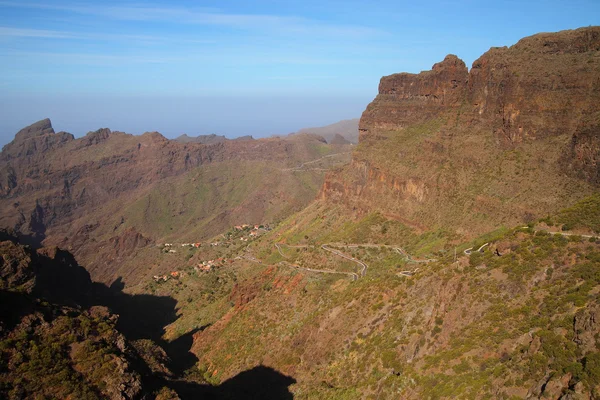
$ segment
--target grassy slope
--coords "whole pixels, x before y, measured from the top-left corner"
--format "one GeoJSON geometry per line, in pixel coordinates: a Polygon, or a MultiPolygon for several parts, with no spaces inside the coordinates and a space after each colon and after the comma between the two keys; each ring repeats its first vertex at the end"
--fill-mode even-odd
{"type": "MultiPolygon", "coordinates": [[[[118,237],[132,228],[146,237],[158,243],[173,242],[196,242],[209,239],[223,232],[232,226],[245,223],[254,224],[277,221],[301,209],[313,199],[321,185],[326,169],[348,161],[348,154],[339,154],[308,165],[300,170],[289,170],[290,167],[267,159],[260,161],[224,161],[210,163],[194,169],[185,174],[160,180],[149,187],[128,192],[116,199],[90,210],[75,221],[49,229],[48,236],[53,240],[65,238],[67,246],[72,241],[79,241],[82,246],[75,249],[78,259],[91,270],[94,278],[109,283],[121,275],[128,284],[136,284],[148,277],[147,269],[155,264],[156,258],[143,256],[147,251],[134,248],[122,249],[116,255],[112,239],[118,237]],[[85,224],[98,226],[89,235],[89,239],[81,240],[79,229],[85,224]]],[[[298,140],[292,156],[301,158],[292,167],[334,153],[332,146],[298,140]]]]}
{"type": "MultiPolygon", "coordinates": [[[[173,293],[179,301],[182,317],[168,329],[174,337],[197,326],[212,325],[196,337],[194,351],[201,358],[197,368],[210,381],[219,382],[240,371],[259,364],[268,365],[294,377],[299,382],[292,388],[298,398],[387,398],[399,395],[409,398],[503,398],[520,397],[551,380],[549,387],[562,376],[573,385],[579,381],[588,391],[600,383],[600,377],[596,362],[600,356],[597,340],[590,346],[574,340],[582,332],[574,330],[575,321],[599,306],[596,295],[600,290],[600,250],[598,242],[575,236],[568,238],[537,233],[530,229],[503,229],[459,245],[456,263],[452,246],[443,244],[437,235],[416,235],[399,224],[374,215],[355,222],[331,221],[332,226],[346,226],[342,233],[329,234],[315,227],[327,223],[322,211],[314,204],[302,214],[283,223],[267,237],[251,244],[250,252],[268,262],[262,265],[241,261],[210,274],[194,275],[182,280],[147,287],[160,293],[173,293]],[[417,268],[389,249],[356,248],[350,253],[369,264],[367,277],[356,282],[340,275],[323,275],[295,270],[278,264],[283,258],[272,246],[274,241],[285,240],[289,243],[322,243],[327,240],[384,242],[387,236],[390,242],[402,245],[415,254],[427,255],[434,248],[440,261],[424,266],[411,278],[398,276],[398,271],[417,268]],[[490,241],[489,252],[464,256],[462,249],[490,241]]],[[[351,265],[319,249],[296,249],[283,246],[287,261],[315,267],[350,269],[351,265]]],[[[598,210],[587,200],[573,207],[581,211],[580,220],[586,220],[598,210]]]]}

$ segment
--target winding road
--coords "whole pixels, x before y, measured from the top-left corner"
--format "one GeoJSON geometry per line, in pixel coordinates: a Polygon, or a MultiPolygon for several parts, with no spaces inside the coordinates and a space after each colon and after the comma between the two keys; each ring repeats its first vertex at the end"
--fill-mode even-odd
{"type": "Polygon", "coordinates": [[[360,265],[361,266],[360,275],[362,277],[366,276],[366,271],[368,267],[367,264],[353,257],[351,257],[341,252],[334,249],[328,248],[326,244],[321,246],[322,249],[330,252],[343,258],[347,259],[360,265]]]}
{"type": "MultiPolygon", "coordinates": [[[[536,230],[533,232],[545,232],[552,235],[571,236],[578,236],[584,238],[598,238],[598,236],[590,235],[586,235],[573,233],[561,232],[555,232],[543,230],[536,230]]],[[[526,229],[529,227],[523,227],[520,229],[526,229]]]]}
{"type": "MultiPolygon", "coordinates": [[[[470,255],[472,253],[473,249],[473,247],[467,249],[465,249],[464,252],[465,255],[470,255]]],[[[485,243],[476,251],[479,252],[483,252],[483,250],[487,245],[488,247],[489,243],[485,243]]]]}
{"type": "Polygon", "coordinates": [[[400,254],[404,256],[407,262],[420,263],[426,263],[435,262],[438,260],[436,259],[413,259],[406,251],[401,248],[397,247],[394,247],[394,250],[400,254]]]}
{"type": "MultiPolygon", "coordinates": [[[[314,269],[295,265],[287,263],[286,264],[295,268],[313,272],[330,273],[335,273],[349,275],[355,280],[361,277],[365,277],[368,266],[366,263],[354,257],[350,256],[330,247],[357,248],[361,247],[370,248],[385,248],[392,249],[404,256],[407,262],[420,263],[425,263],[436,262],[438,259],[414,259],[405,251],[400,247],[388,245],[364,244],[347,244],[331,243],[329,244],[320,245],[322,249],[353,262],[358,264],[360,268],[358,273],[340,272],[341,271],[314,269]]],[[[418,268],[413,271],[402,271],[398,274],[405,276],[411,276],[418,271],[418,268]]],[[[294,248],[310,248],[315,246],[305,245],[286,245],[287,247],[294,248]]],[[[287,258],[287,256],[283,253],[280,243],[276,243],[275,246],[282,257],[287,258]]]]}
{"type": "MultiPolygon", "coordinates": [[[[303,267],[283,261],[279,263],[284,264],[293,268],[300,269],[311,272],[317,272],[325,274],[339,274],[351,276],[353,281],[357,280],[359,277],[363,277],[367,274],[367,270],[368,266],[363,262],[353,257],[351,257],[337,250],[328,248],[327,245],[322,245],[321,248],[326,251],[328,251],[338,256],[354,262],[361,266],[360,275],[355,272],[349,272],[337,271],[329,269],[319,269],[303,267]]],[[[277,250],[282,257],[287,258],[287,257],[281,250],[281,245],[278,243],[274,243],[277,250]]],[[[313,246],[304,245],[294,246],[285,245],[292,248],[308,248],[313,246]]]]}
{"type": "Polygon", "coordinates": [[[299,269],[311,272],[321,273],[334,274],[341,274],[346,275],[351,277],[353,281],[356,281],[359,277],[357,273],[351,272],[345,272],[332,270],[316,269],[298,266],[298,265],[288,263],[288,262],[283,261],[279,263],[281,265],[285,265],[295,269],[299,269]]]}

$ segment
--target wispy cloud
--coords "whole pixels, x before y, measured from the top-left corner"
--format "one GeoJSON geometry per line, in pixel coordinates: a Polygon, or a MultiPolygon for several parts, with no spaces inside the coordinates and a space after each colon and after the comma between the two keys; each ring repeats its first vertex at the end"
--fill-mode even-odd
{"type": "Polygon", "coordinates": [[[125,6],[97,6],[62,4],[29,3],[23,2],[0,1],[0,6],[8,7],[31,8],[62,11],[80,14],[91,15],[117,20],[136,21],[157,21],[184,24],[193,24],[213,26],[221,26],[230,28],[262,31],[266,30],[292,34],[310,34],[334,36],[358,36],[373,35],[382,33],[379,29],[368,27],[349,25],[341,25],[303,17],[260,14],[242,14],[221,12],[216,9],[172,7],[163,7],[147,5],[125,6]]]}
{"type": "Polygon", "coordinates": [[[19,51],[9,51],[5,52],[0,52],[0,57],[35,59],[43,59],[47,62],[52,62],[56,61],[62,64],[110,65],[119,66],[125,64],[162,64],[182,60],[175,57],[142,55],[97,54],[77,53],[43,52],[31,51],[33,52],[19,51]]]}
{"type": "Polygon", "coordinates": [[[161,42],[183,42],[187,43],[204,44],[215,43],[215,40],[201,39],[194,39],[175,37],[162,36],[140,35],[123,34],[74,32],[23,28],[0,26],[0,37],[44,38],[51,39],[64,39],[87,40],[120,41],[161,42]]]}
{"type": "MultiPolygon", "coordinates": [[[[195,54],[113,54],[62,52],[24,51],[8,51],[0,51],[0,58],[5,57],[9,59],[43,59],[47,62],[65,64],[78,64],[104,66],[121,66],[125,64],[182,64],[197,63],[204,66],[215,65],[220,65],[233,67],[271,65],[347,65],[360,62],[360,60],[343,59],[282,54],[260,54],[247,50],[241,59],[238,52],[231,50],[213,53],[195,54]]],[[[284,77],[271,79],[289,79],[284,77]]]]}
{"type": "Polygon", "coordinates": [[[0,37],[20,37],[43,38],[66,39],[78,38],[76,34],[72,34],[68,32],[64,32],[49,30],[28,29],[8,27],[0,27],[0,37]]]}

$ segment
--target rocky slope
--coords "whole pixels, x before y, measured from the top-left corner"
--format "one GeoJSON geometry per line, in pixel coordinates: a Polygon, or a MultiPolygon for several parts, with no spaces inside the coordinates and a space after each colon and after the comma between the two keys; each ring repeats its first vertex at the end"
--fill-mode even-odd
{"type": "Polygon", "coordinates": [[[360,121],[360,143],[349,168],[329,175],[321,193],[322,200],[339,203],[363,213],[376,210],[430,230],[443,229],[465,237],[487,231],[501,224],[511,225],[551,213],[596,190],[598,186],[600,147],[600,27],[591,27],[556,33],[540,34],[520,40],[515,46],[491,49],[474,62],[470,72],[459,58],[451,54],[428,71],[417,74],[396,74],[381,78],[378,97],[366,108],[360,121]]]}
{"type": "Polygon", "coordinates": [[[475,62],[470,72],[456,56],[449,56],[430,71],[415,75],[400,74],[382,78],[379,96],[368,107],[361,120],[361,139],[350,166],[329,173],[318,201],[283,222],[277,229],[245,250],[263,263],[250,266],[240,264],[215,272],[217,282],[234,271],[241,276],[229,283],[218,313],[185,309],[182,316],[201,315],[210,327],[194,335],[194,350],[205,378],[218,382],[256,363],[265,363],[298,380],[292,388],[295,398],[351,399],[402,398],[597,399],[600,395],[600,345],[596,315],[598,311],[598,212],[600,205],[596,178],[599,134],[600,27],[532,36],[510,48],[492,49],[475,62]],[[368,265],[365,276],[354,280],[343,272],[360,272],[355,259],[368,265]],[[325,249],[323,245],[348,255],[345,259],[325,249]]]}
{"type": "MultiPolygon", "coordinates": [[[[330,256],[318,246],[293,248],[303,241],[282,245],[282,255],[268,243],[257,244],[254,249],[270,266],[259,267],[253,279],[238,282],[230,296],[231,308],[207,329],[194,335],[194,349],[206,376],[217,381],[258,362],[263,362],[298,380],[292,391],[298,399],[404,398],[595,399],[600,395],[600,349],[598,320],[598,242],[581,236],[548,235],[537,227],[502,231],[459,246],[456,257],[453,252],[438,253],[435,260],[425,264],[407,260],[390,247],[358,246],[339,249],[369,264],[366,276],[354,282],[342,275],[321,274],[290,267],[280,261],[311,267],[344,270],[343,261],[330,256]],[[489,244],[468,256],[462,251],[470,247],[479,248],[485,243],[489,244]]],[[[362,222],[363,241],[372,245],[384,226],[390,234],[395,229],[382,219],[362,222]]],[[[276,233],[281,241],[290,240],[287,226],[276,233]]],[[[333,217],[321,209],[311,211],[313,215],[333,217]]],[[[589,214],[579,208],[579,216],[589,220],[589,214]]]]}
{"type": "Polygon", "coordinates": [[[130,399],[142,397],[142,377],[133,367],[140,359],[123,335],[115,329],[118,316],[111,314],[106,307],[95,306],[81,309],[81,304],[89,304],[93,296],[90,292],[93,285],[86,271],[76,263],[70,254],[53,248],[45,248],[35,252],[19,244],[16,239],[2,231],[0,246],[0,294],[2,298],[0,329],[0,351],[4,367],[0,372],[0,391],[2,397],[11,399],[40,397],[47,398],[90,398],[130,399]]]}

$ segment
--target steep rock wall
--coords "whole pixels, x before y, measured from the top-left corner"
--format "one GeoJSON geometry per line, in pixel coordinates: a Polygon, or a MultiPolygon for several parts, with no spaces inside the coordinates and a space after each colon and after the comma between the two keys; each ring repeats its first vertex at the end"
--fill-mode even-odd
{"type": "Polygon", "coordinates": [[[600,170],[600,26],[555,33],[544,33],[525,38],[510,47],[492,48],[473,63],[470,72],[459,58],[451,54],[428,70],[417,74],[396,74],[381,78],[378,95],[364,112],[360,121],[360,141],[351,165],[343,171],[328,174],[320,195],[321,199],[345,204],[360,213],[375,211],[394,213],[425,226],[447,228],[474,234],[502,223],[512,224],[551,212],[597,190],[600,170]]]}

